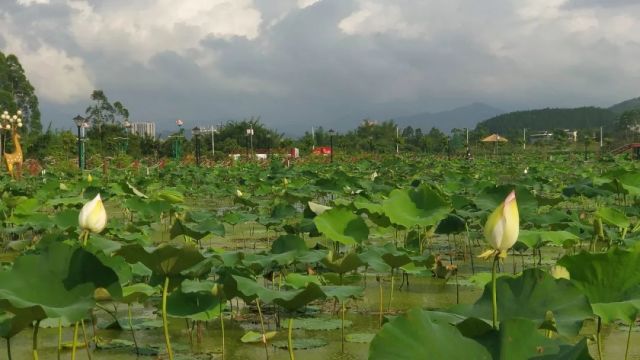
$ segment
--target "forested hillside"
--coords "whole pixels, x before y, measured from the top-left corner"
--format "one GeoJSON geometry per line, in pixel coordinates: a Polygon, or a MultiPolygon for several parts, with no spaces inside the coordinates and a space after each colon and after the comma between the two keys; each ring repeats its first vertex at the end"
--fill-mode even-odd
{"type": "Polygon", "coordinates": [[[608,127],[613,125],[618,116],[617,114],[609,110],[595,107],[580,107],[582,108],[567,109],[549,108],[537,110],[520,111],[503,114],[481,122],[477,124],[477,129],[485,129],[491,132],[496,132],[505,134],[521,130],[525,128],[532,131],[538,131],[560,129],[583,129],[594,128],[602,126],[608,127]]]}

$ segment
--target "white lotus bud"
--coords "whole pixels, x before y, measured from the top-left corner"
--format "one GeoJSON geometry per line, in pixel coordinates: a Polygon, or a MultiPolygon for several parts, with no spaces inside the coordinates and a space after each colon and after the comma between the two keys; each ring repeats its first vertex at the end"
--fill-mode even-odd
{"type": "Polygon", "coordinates": [[[79,222],[80,228],[84,230],[88,230],[95,233],[99,233],[103,230],[106,225],[107,218],[107,214],[101,199],[100,194],[98,194],[94,199],[84,205],[79,215],[79,222]]]}

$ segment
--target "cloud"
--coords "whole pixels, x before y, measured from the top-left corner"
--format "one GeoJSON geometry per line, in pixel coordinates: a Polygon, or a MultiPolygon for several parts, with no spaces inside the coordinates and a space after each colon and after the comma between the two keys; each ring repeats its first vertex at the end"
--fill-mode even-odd
{"type": "Polygon", "coordinates": [[[51,2],[48,0],[17,0],[17,4],[24,6],[38,5],[43,4],[48,4],[51,2]]]}
{"type": "Polygon", "coordinates": [[[0,12],[0,31],[3,35],[3,52],[16,54],[25,70],[30,81],[36,89],[39,96],[52,102],[62,104],[72,102],[86,95],[93,87],[91,80],[83,59],[79,57],[70,55],[65,51],[36,40],[30,43],[21,38],[20,32],[21,28],[8,14],[0,12]]]}
{"type": "Polygon", "coordinates": [[[638,95],[640,43],[635,34],[640,33],[640,5],[625,0],[498,0],[489,2],[454,0],[447,1],[375,0],[187,0],[178,2],[167,0],[53,0],[49,2],[20,0],[6,8],[0,26],[2,49],[17,53],[51,114],[68,113],[73,106],[81,112],[92,88],[103,88],[110,98],[124,101],[136,117],[171,125],[177,116],[198,123],[259,115],[270,126],[295,130],[321,124],[350,127],[364,117],[393,117],[421,112],[442,110],[481,100],[504,110],[548,106],[606,105],[638,95]]]}
{"type": "Polygon", "coordinates": [[[133,1],[124,0],[102,1],[68,0],[68,5],[71,9],[71,33],[77,43],[85,50],[114,54],[139,61],[146,61],[155,54],[165,51],[175,51],[181,53],[197,47],[202,38],[209,36],[224,38],[243,37],[251,39],[258,36],[261,19],[260,13],[253,8],[250,0],[212,0],[208,1],[194,0],[158,0],[154,1],[146,0],[133,1]]]}

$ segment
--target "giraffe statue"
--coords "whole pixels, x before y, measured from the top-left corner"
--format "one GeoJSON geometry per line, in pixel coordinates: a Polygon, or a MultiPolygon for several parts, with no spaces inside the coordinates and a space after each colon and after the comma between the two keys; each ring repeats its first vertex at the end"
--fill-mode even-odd
{"type": "Polygon", "coordinates": [[[11,153],[4,153],[4,158],[7,169],[9,173],[13,179],[20,179],[22,174],[23,154],[20,142],[21,137],[16,128],[12,128],[12,139],[14,147],[14,151],[11,153]]]}

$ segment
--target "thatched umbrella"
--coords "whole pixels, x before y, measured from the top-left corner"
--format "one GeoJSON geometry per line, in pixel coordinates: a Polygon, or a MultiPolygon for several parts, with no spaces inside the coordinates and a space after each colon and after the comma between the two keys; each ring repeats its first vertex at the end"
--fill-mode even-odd
{"type": "Polygon", "coordinates": [[[481,140],[483,142],[496,142],[494,143],[501,142],[507,142],[509,141],[505,138],[497,134],[493,134],[491,135],[486,137],[481,140]]]}
{"type": "Polygon", "coordinates": [[[493,142],[495,145],[494,152],[497,153],[498,145],[498,143],[503,142],[507,142],[509,141],[505,138],[497,134],[493,134],[491,135],[486,137],[481,140],[481,142],[490,143],[488,142],[493,142]]]}

